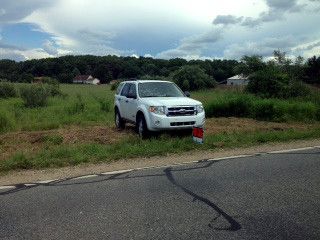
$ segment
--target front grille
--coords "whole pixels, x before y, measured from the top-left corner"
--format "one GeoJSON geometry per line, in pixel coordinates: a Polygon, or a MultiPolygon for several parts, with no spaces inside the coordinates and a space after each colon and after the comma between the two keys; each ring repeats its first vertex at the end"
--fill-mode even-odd
{"type": "Polygon", "coordinates": [[[192,122],[173,122],[169,124],[172,126],[191,126],[195,124],[195,121],[190,121],[192,122]]]}
{"type": "Polygon", "coordinates": [[[168,110],[167,115],[168,117],[181,116],[189,116],[196,115],[196,108],[193,106],[181,106],[177,107],[169,107],[168,110]]]}

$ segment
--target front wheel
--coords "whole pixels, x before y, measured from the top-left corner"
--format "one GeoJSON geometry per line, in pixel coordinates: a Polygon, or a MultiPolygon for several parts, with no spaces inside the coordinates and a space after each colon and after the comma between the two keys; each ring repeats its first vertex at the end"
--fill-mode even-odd
{"type": "Polygon", "coordinates": [[[143,115],[140,115],[138,118],[138,120],[136,124],[137,124],[136,127],[137,131],[139,135],[139,137],[143,139],[148,137],[149,135],[149,133],[145,119],[143,115]]]}
{"type": "Polygon", "coordinates": [[[121,130],[125,128],[125,123],[123,119],[122,119],[120,114],[118,110],[116,108],[115,115],[115,124],[117,129],[121,129],[121,130]]]}

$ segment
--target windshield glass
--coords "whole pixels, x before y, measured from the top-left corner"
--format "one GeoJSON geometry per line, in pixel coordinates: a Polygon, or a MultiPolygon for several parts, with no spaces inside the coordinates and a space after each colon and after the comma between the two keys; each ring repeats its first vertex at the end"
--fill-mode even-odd
{"type": "Polygon", "coordinates": [[[145,83],[139,83],[138,88],[139,95],[141,98],[152,97],[183,97],[184,95],[182,91],[173,83],[167,82],[147,82],[145,83]]]}

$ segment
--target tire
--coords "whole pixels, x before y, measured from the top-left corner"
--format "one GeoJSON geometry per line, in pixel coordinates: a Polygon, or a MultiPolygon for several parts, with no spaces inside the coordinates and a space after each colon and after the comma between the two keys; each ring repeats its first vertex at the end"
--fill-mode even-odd
{"type": "Polygon", "coordinates": [[[139,115],[136,125],[137,134],[138,133],[140,138],[144,139],[149,137],[150,133],[147,127],[146,121],[143,115],[139,115]]]}
{"type": "Polygon", "coordinates": [[[122,119],[120,114],[117,108],[115,111],[115,124],[116,128],[121,130],[125,128],[125,123],[123,119],[122,119]]]}

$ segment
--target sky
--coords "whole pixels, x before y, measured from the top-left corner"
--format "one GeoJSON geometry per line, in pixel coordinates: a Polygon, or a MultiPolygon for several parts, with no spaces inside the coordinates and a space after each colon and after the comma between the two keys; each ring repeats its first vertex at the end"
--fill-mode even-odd
{"type": "Polygon", "coordinates": [[[286,52],[289,57],[301,56],[308,58],[320,54],[320,0],[160,0],[9,0],[0,0],[0,59],[11,59],[17,61],[69,55],[77,55],[90,54],[94,55],[141,56],[165,59],[177,58],[194,59],[239,59],[244,55],[260,55],[267,58],[271,56],[274,50],[280,50],[286,52]]]}

